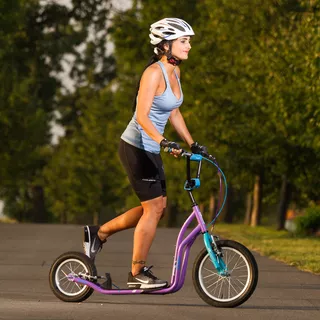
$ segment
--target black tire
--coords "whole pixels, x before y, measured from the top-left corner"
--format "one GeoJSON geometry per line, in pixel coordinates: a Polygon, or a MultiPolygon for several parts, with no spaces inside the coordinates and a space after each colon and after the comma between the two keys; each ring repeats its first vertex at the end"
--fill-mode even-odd
{"type": "Polygon", "coordinates": [[[239,243],[231,240],[220,240],[215,242],[222,252],[224,261],[229,272],[229,276],[220,276],[212,263],[205,247],[202,251],[201,251],[194,262],[193,271],[193,283],[196,290],[199,295],[204,301],[210,305],[217,307],[229,308],[238,306],[245,302],[253,293],[256,287],[258,280],[258,268],[255,259],[251,253],[246,247],[239,243]]]}
{"type": "Polygon", "coordinates": [[[68,274],[72,273],[76,274],[80,272],[86,274],[93,276],[96,276],[97,274],[96,268],[94,264],[85,254],[78,252],[68,252],[59,256],[53,263],[50,270],[49,275],[49,279],[50,287],[56,297],[66,302],[80,302],[85,300],[92,294],[94,290],[90,287],[73,282],[67,278],[68,274]]]}

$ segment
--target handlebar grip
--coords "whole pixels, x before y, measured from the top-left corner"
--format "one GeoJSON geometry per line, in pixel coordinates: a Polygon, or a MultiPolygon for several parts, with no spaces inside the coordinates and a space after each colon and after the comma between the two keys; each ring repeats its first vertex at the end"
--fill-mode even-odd
{"type": "MultiPolygon", "coordinates": [[[[201,153],[200,155],[213,161],[216,161],[216,158],[213,156],[207,153],[201,153]]],[[[195,153],[192,153],[188,152],[183,149],[182,150],[182,151],[180,155],[183,156],[191,158],[190,157],[195,153]]]]}

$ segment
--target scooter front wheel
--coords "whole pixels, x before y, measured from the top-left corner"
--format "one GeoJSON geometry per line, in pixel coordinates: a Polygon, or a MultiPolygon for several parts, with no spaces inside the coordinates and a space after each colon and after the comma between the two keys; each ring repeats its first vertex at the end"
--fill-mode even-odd
{"type": "Polygon", "coordinates": [[[215,268],[205,247],[201,252],[200,252],[195,261],[193,268],[193,282],[196,290],[200,297],[207,303],[216,307],[235,307],[245,302],[251,296],[255,289],[258,281],[258,268],[255,259],[251,253],[246,247],[239,243],[231,240],[220,240],[216,242],[217,246],[221,251],[223,256],[222,258],[228,271],[226,274],[219,274],[215,268]]]}
{"type": "Polygon", "coordinates": [[[97,274],[96,268],[94,264],[85,254],[78,252],[68,252],[59,256],[53,263],[50,270],[49,275],[49,279],[50,287],[56,297],[63,301],[68,302],[80,302],[85,300],[92,294],[94,290],[88,286],[77,283],[72,281],[71,277],[74,276],[84,275],[87,276],[96,276],[97,274]]]}

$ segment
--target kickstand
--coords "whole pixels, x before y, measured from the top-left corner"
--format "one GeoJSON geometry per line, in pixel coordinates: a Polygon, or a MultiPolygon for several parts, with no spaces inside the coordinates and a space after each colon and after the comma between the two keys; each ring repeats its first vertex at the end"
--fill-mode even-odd
{"type": "Polygon", "coordinates": [[[112,289],[112,281],[110,273],[106,273],[105,275],[105,279],[107,279],[100,285],[103,289],[110,290],[112,289]]]}

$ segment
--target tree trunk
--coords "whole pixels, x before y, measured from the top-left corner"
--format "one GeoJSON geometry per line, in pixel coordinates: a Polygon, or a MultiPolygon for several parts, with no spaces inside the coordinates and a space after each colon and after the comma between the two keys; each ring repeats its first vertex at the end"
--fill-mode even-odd
{"type": "Polygon", "coordinates": [[[250,225],[252,226],[256,226],[260,225],[261,217],[261,209],[262,197],[263,179],[263,175],[261,174],[256,176],[255,177],[254,189],[253,194],[253,206],[251,216],[251,220],[250,225]]]}
{"type": "Polygon", "coordinates": [[[177,206],[173,204],[169,203],[168,204],[166,210],[166,214],[168,217],[167,222],[167,226],[168,228],[172,228],[176,227],[177,223],[177,206]]]}
{"type": "Polygon", "coordinates": [[[286,175],[283,175],[282,179],[282,183],[280,193],[280,198],[278,210],[278,225],[277,229],[279,230],[283,230],[285,225],[286,215],[287,210],[290,202],[291,194],[291,187],[286,175]]]}
{"type": "Polygon", "coordinates": [[[48,222],[48,216],[47,218],[44,202],[44,192],[42,186],[36,185],[32,187],[32,192],[33,212],[33,222],[38,223],[43,223],[48,222]]]}
{"type": "Polygon", "coordinates": [[[96,210],[93,214],[93,225],[99,225],[99,212],[97,211],[96,210]]]}
{"type": "Polygon", "coordinates": [[[215,205],[215,197],[213,193],[210,195],[209,204],[209,224],[214,218],[216,213],[215,210],[216,210],[215,205]]]}
{"type": "Polygon", "coordinates": [[[245,215],[244,224],[249,225],[250,225],[252,209],[252,192],[248,192],[247,194],[246,201],[246,211],[245,215]]]}
{"type": "Polygon", "coordinates": [[[67,222],[67,217],[66,212],[67,211],[63,210],[60,215],[60,223],[62,224],[66,224],[67,222]]]}
{"type": "Polygon", "coordinates": [[[203,217],[204,221],[207,219],[205,219],[204,208],[204,203],[200,203],[199,205],[199,209],[203,217]]]}
{"type": "Polygon", "coordinates": [[[234,190],[231,184],[229,184],[228,187],[228,197],[227,197],[225,209],[223,210],[224,212],[222,219],[223,222],[228,223],[232,223],[233,217],[232,201],[234,200],[234,190]]]}

